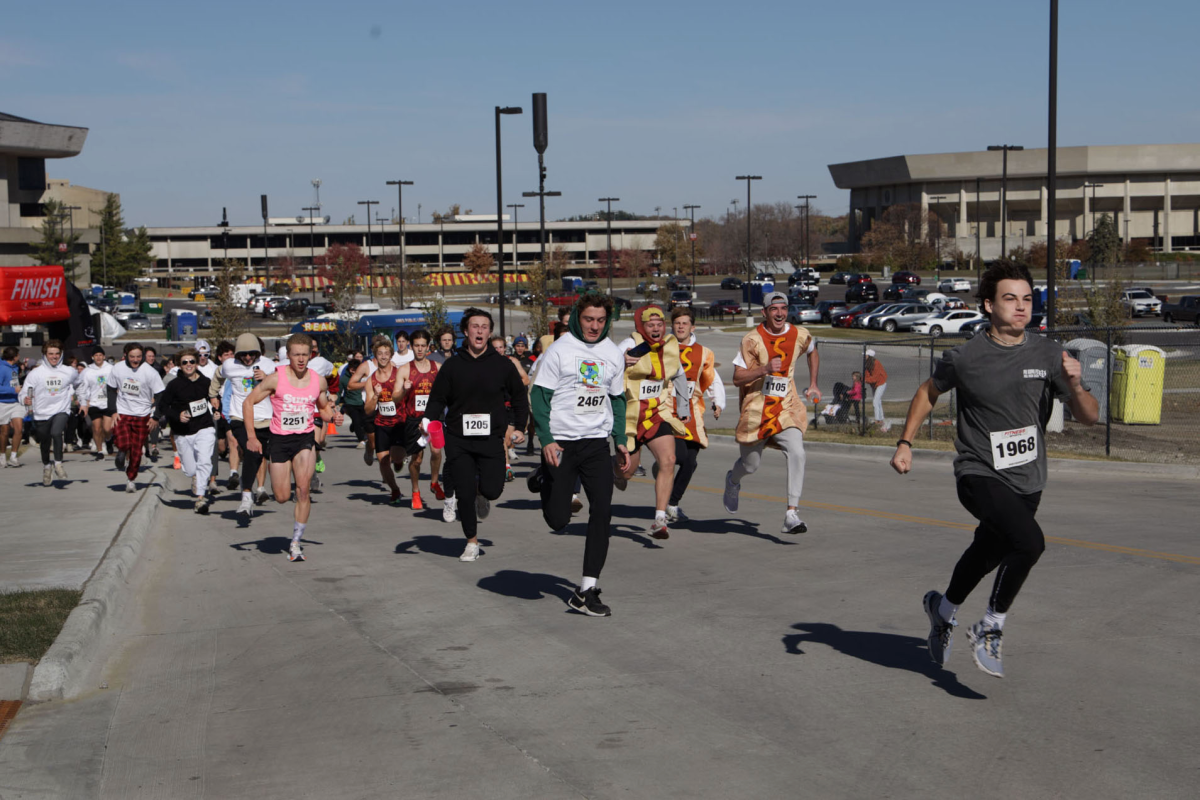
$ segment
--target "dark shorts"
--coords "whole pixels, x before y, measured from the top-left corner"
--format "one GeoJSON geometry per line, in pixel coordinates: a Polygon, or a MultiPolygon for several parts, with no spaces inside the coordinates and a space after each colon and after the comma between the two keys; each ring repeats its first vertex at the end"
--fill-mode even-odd
{"type": "Polygon", "coordinates": [[[389,453],[392,448],[404,448],[405,423],[401,421],[392,426],[374,425],[375,451],[379,455],[389,453]]]}
{"type": "Polygon", "coordinates": [[[310,431],[306,433],[290,434],[276,434],[271,437],[269,450],[270,458],[270,463],[274,464],[290,462],[299,453],[315,448],[315,431],[310,431]]]}
{"type": "Polygon", "coordinates": [[[231,429],[228,420],[222,415],[218,415],[216,421],[216,428],[218,440],[224,439],[231,429]]]}
{"type": "Polygon", "coordinates": [[[418,442],[422,435],[421,426],[421,417],[406,419],[404,426],[404,442],[406,453],[411,456],[424,451],[418,442]]]}
{"type": "MultiPolygon", "coordinates": [[[[230,429],[234,435],[236,441],[243,456],[246,452],[246,445],[247,439],[244,421],[235,419],[230,421],[230,429]]],[[[272,439],[272,435],[269,427],[265,426],[262,428],[256,428],[256,437],[262,445],[262,450],[264,455],[270,452],[269,445],[272,439]]]]}
{"type": "Polygon", "coordinates": [[[107,409],[101,409],[90,407],[87,414],[88,418],[93,421],[104,418],[113,416],[114,411],[107,409]]]}
{"type": "Polygon", "coordinates": [[[373,435],[376,431],[375,421],[377,416],[374,412],[366,415],[364,419],[363,430],[364,434],[373,435]]]}
{"type": "Polygon", "coordinates": [[[655,439],[674,436],[674,432],[671,426],[665,422],[660,424],[654,433],[644,437],[640,436],[636,437],[633,449],[631,455],[638,452],[644,444],[655,439]]]}

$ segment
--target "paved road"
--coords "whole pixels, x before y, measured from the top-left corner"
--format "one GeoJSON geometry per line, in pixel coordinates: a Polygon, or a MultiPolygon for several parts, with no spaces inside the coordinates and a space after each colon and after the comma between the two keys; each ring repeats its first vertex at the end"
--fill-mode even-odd
{"type": "MultiPolygon", "coordinates": [[[[0,744],[0,797],[408,797],[412,798],[721,797],[1193,797],[1200,628],[1192,601],[1200,592],[1195,481],[1116,473],[1055,474],[1040,515],[1051,542],[1010,616],[1005,650],[1008,678],[997,681],[974,668],[961,635],[945,671],[927,660],[921,595],[942,588],[972,526],[955,500],[948,462],[920,455],[911,477],[892,475],[883,460],[812,446],[803,513],[812,532],[780,536],[783,481],[778,453],[746,483],[739,515],[723,512],[717,487],[736,450],[722,441],[705,453],[685,507],[696,520],[660,544],[648,538],[651,487],[638,481],[616,498],[612,550],[602,584],[615,616],[598,620],[568,613],[563,600],[580,575],[583,516],[560,535],[549,534],[522,483],[512,483],[482,528],[485,556],[472,565],[458,562],[462,536],[436,512],[389,509],[375,476],[352,447],[335,447],[307,538],[308,562],[288,564],[281,552],[290,528],[290,506],[273,506],[247,529],[237,526],[231,494],[206,519],[189,513],[180,473],[167,473],[171,489],[130,587],[117,630],[89,684],[97,689],[76,700],[24,708],[0,744]]],[[[987,592],[979,590],[961,612],[965,624],[981,612],[987,592]]],[[[71,495],[85,501],[105,483],[100,475],[71,495]]]]}

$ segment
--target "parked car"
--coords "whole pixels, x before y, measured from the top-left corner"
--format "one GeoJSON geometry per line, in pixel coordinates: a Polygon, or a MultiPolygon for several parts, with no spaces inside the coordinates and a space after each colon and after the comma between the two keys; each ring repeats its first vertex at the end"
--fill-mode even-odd
{"type": "Polygon", "coordinates": [[[692,285],[690,281],[686,276],[676,275],[670,277],[667,282],[667,288],[671,291],[677,291],[681,290],[692,291],[692,285]]]}
{"type": "Polygon", "coordinates": [[[820,311],[813,305],[806,303],[788,304],[788,321],[794,324],[803,324],[816,323],[821,321],[820,311]]]}
{"type": "Polygon", "coordinates": [[[861,283],[873,283],[873,279],[868,273],[853,273],[848,276],[845,282],[848,287],[861,283]]]}
{"type": "Polygon", "coordinates": [[[969,280],[965,278],[943,278],[938,284],[938,291],[945,293],[971,292],[971,285],[969,280]]]}
{"type": "Polygon", "coordinates": [[[984,318],[983,314],[977,311],[969,310],[954,310],[952,311],[944,311],[928,318],[917,322],[912,327],[913,333],[925,334],[937,337],[945,333],[958,333],[964,323],[984,318]]]}
{"type": "Polygon", "coordinates": [[[743,285],[741,278],[731,276],[722,279],[719,287],[723,290],[732,290],[741,289],[743,285]]]}
{"type": "Polygon", "coordinates": [[[612,294],[611,298],[616,309],[632,309],[633,303],[629,300],[623,297],[612,294]]]}
{"type": "Polygon", "coordinates": [[[1158,316],[1162,314],[1162,301],[1155,297],[1149,292],[1144,289],[1133,289],[1122,292],[1121,303],[1127,310],[1131,317],[1137,317],[1149,315],[1158,316]]]}
{"type": "Polygon", "coordinates": [[[815,269],[804,267],[796,269],[789,277],[787,281],[789,287],[799,284],[808,284],[815,285],[819,283],[819,275],[815,269]]]}
{"type": "Polygon", "coordinates": [[[657,282],[641,281],[637,286],[635,291],[639,294],[645,294],[660,291],[657,282]]]}
{"type": "Polygon", "coordinates": [[[270,300],[288,299],[277,295],[263,294],[259,294],[250,298],[246,304],[246,308],[253,314],[262,314],[265,303],[270,300]]]}
{"type": "MultiPolygon", "coordinates": [[[[510,303],[516,305],[521,305],[527,303],[533,294],[527,289],[514,289],[504,292],[504,298],[506,303],[510,303]]],[[[498,303],[499,299],[499,295],[493,294],[488,297],[488,303],[498,303]]]]}
{"type": "Polygon", "coordinates": [[[969,339],[978,333],[983,333],[990,329],[990,319],[986,317],[981,318],[963,323],[960,327],[959,333],[969,339]]]}
{"type": "Polygon", "coordinates": [[[125,319],[121,320],[121,324],[128,330],[150,330],[152,327],[151,321],[147,315],[139,312],[134,312],[127,315],[125,319]]]}
{"type": "Polygon", "coordinates": [[[899,330],[909,330],[917,322],[932,316],[937,312],[933,307],[923,304],[907,304],[892,313],[873,316],[870,322],[871,329],[881,329],[890,333],[899,330]]]}
{"type": "Polygon", "coordinates": [[[322,303],[313,303],[311,301],[304,311],[307,318],[314,318],[325,314],[332,313],[333,309],[332,304],[322,303]]]}
{"type": "Polygon", "coordinates": [[[737,315],[741,313],[741,308],[738,301],[731,299],[718,299],[711,302],[709,308],[710,314],[718,316],[723,315],[737,315]]]}
{"type": "Polygon", "coordinates": [[[206,308],[199,312],[198,319],[199,328],[204,329],[211,329],[213,326],[213,314],[211,310],[206,308]]]}
{"type": "Polygon", "coordinates": [[[1043,313],[1036,313],[1031,316],[1025,327],[1028,330],[1036,330],[1040,332],[1046,331],[1047,329],[1046,315],[1043,313]]]}
{"type": "Polygon", "coordinates": [[[844,300],[824,300],[817,303],[816,307],[821,314],[821,321],[825,323],[832,323],[832,318],[833,314],[836,310],[849,308],[844,300]]]}
{"type": "Polygon", "coordinates": [[[692,292],[684,290],[678,290],[670,292],[669,303],[671,309],[679,307],[692,307],[692,292]]]}
{"type": "Polygon", "coordinates": [[[845,294],[845,302],[848,304],[855,304],[879,299],[879,292],[877,287],[874,283],[867,281],[849,285],[845,294]]]}
{"type": "Polygon", "coordinates": [[[953,310],[969,308],[969,305],[961,299],[953,297],[948,297],[942,305],[943,310],[953,310]]]}
{"type": "Polygon", "coordinates": [[[884,288],[882,295],[882,299],[886,301],[895,301],[901,299],[908,286],[904,284],[892,284],[884,288]]]}
{"type": "Polygon", "coordinates": [[[819,294],[819,288],[815,286],[804,284],[790,287],[787,292],[790,303],[794,299],[811,304],[815,305],[819,294]]]}
{"type": "Polygon", "coordinates": [[[831,325],[838,327],[852,327],[855,320],[861,316],[877,309],[884,304],[878,301],[873,301],[846,308],[836,309],[831,313],[831,325]]]}
{"type": "Polygon", "coordinates": [[[290,298],[278,296],[271,296],[264,300],[261,313],[264,318],[275,318],[276,311],[282,308],[289,302],[290,298]]]}
{"type": "Polygon", "coordinates": [[[264,308],[264,314],[276,320],[294,318],[302,318],[307,316],[307,308],[310,304],[310,299],[301,297],[299,298],[292,298],[278,302],[266,304],[264,308]]]}
{"type": "Polygon", "coordinates": [[[830,285],[839,284],[846,284],[848,277],[854,273],[839,271],[833,273],[830,277],[828,282],[830,285]]]}
{"type": "Polygon", "coordinates": [[[919,275],[912,271],[902,270],[893,274],[891,279],[893,284],[900,284],[921,285],[921,279],[919,275]]]}
{"type": "Polygon", "coordinates": [[[124,323],[131,315],[139,313],[139,308],[135,305],[130,305],[119,305],[115,307],[111,313],[118,322],[124,323]]]}
{"type": "Polygon", "coordinates": [[[573,304],[577,298],[577,295],[573,294],[562,294],[558,295],[552,295],[546,299],[549,305],[558,307],[569,306],[573,304]]]}
{"type": "Polygon", "coordinates": [[[195,287],[187,293],[188,300],[195,301],[198,295],[204,295],[208,293],[206,289],[199,287],[195,287]]]}
{"type": "Polygon", "coordinates": [[[910,303],[898,302],[892,303],[878,303],[875,308],[866,313],[859,315],[853,322],[852,327],[859,328],[866,328],[870,327],[870,322],[873,317],[879,315],[885,315],[893,312],[910,303]]]}
{"type": "Polygon", "coordinates": [[[1191,322],[1195,325],[1200,326],[1200,295],[1186,295],[1181,297],[1177,303],[1167,303],[1162,306],[1163,322],[1170,324],[1176,322],[1191,322]]]}

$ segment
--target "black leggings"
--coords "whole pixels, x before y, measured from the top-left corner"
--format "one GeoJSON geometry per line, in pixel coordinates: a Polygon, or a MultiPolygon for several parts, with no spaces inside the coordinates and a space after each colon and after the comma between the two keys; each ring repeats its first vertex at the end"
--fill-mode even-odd
{"type": "Polygon", "coordinates": [[[257,474],[264,457],[270,452],[269,447],[271,439],[271,432],[269,427],[255,428],[256,437],[262,445],[262,452],[257,453],[249,450],[246,445],[247,437],[244,420],[234,420],[229,424],[238,444],[241,461],[241,472],[240,479],[242,491],[249,491],[253,489],[257,474]]]}
{"type": "Polygon", "coordinates": [[[366,423],[367,417],[364,407],[360,405],[352,405],[347,403],[342,406],[344,414],[350,418],[351,422],[350,428],[359,442],[365,441],[368,432],[368,428],[366,423]]]}
{"type": "Polygon", "coordinates": [[[995,613],[1006,613],[1027,577],[1045,549],[1044,535],[1035,518],[1042,492],[1026,495],[1018,494],[997,478],[964,474],[957,482],[958,495],[963,507],[981,522],[974,532],[974,540],[961,557],[954,569],[945,597],[956,606],[961,605],[970,593],[987,574],[999,567],[988,604],[995,613]]]}
{"type": "Polygon", "coordinates": [[[701,448],[699,442],[677,438],[675,444],[676,465],[678,469],[674,479],[669,501],[669,505],[678,506],[689,485],[697,466],[698,454],[701,448]]]}
{"type": "Polygon", "coordinates": [[[572,496],[580,479],[588,499],[589,513],[583,567],[583,577],[599,578],[608,554],[611,517],[611,503],[614,485],[614,477],[607,439],[586,439],[559,442],[562,452],[559,467],[553,467],[546,461],[543,447],[541,494],[543,517],[549,527],[555,531],[565,528],[570,521],[572,496]]]}
{"type": "Polygon", "coordinates": [[[450,479],[457,502],[457,513],[465,538],[472,539],[477,535],[477,521],[475,505],[477,491],[490,501],[495,500],[501,495],[505,484],[505,463],[506,455],[502,436],[466,437],[447,435],[445,445],[446,473],[450,479]]]}
{"type": "Polygon", "coordinates": [[[71,419],[70,415],[66,413],[58,413],[48,419],[35,421],[36,435],[40,446],[43,465],[49,465],[51,461],[51,447],[53,444],[53,458],[55,462],[63,461],[64,433],[71,419]]]}

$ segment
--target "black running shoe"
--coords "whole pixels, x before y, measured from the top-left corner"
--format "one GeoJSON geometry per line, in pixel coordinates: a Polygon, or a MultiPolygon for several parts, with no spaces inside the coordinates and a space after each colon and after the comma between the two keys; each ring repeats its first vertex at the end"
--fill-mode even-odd
{"type": "Polygon", "coordinates": [[[118,451],[115,457],[115,466],[117,470],[123,472],[126,466],[126,453],[123,451],[118,451]]]}
{"type": "Polygon", "coordinates": [[[534,494],[540,494],[543,477],[543,465],[539,464],[527,477],[527,487],[530,492],[534,494]]]}
{"type": "Polygon", "coordinates": [[[589,616],[604,617],[611,616],[611,609],[599,600],[599,595],[601,591],[599,587],[593,587],[581,592],[577,589],[568,600],[568,604],[571,608],[589,616]]]}
{"type": "Polygon", "coordinates": [[[236,472],[232,472],[226,483],[227,490],[233,491],[239,488],[240,482],[240,475],[236,472]]]}

